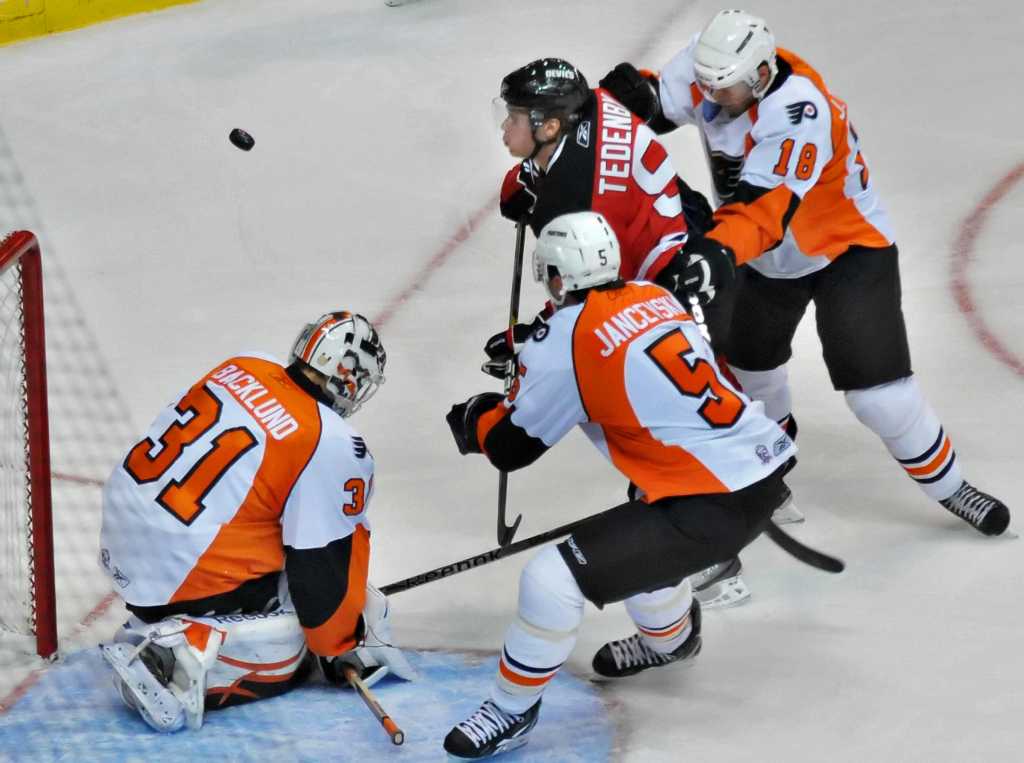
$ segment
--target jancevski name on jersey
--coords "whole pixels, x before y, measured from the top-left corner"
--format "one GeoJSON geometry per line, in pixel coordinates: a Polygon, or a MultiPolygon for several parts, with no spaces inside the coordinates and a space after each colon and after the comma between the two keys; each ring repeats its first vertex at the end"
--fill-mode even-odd
{"type": "MultiPolygon", "coordinates": [[[[535,235],[552,219],[566,213],[591,210],[605,215],[619,239],[622,261],[620,272],[623,277],[652,280],[668,262],[679,245],[686,241],[687,229],[674,167],[655,133],[604,90],[599,88],[585,108],[576,129],[562,138],[543,174],[531,160],[523,163],[536,182],[537,199],[529,222],[535,235]]],[[[503,196],[517,191],[518,164],[506,176],[502,191],[503,196]]]]}
{"type": "Polygon", "coordinates": [[[893,242],[891,225],[870,182],[869,173],[845,103],[830,92],[819,74],[799,57],[784,48],[777,51],[778,75],[765,96],[744,114],[732,119],[719,107],[703,98],[694,73],[695,36],[689,45],[668,63],[660,75],[660,96],[665,117],[678,125],[693,124],[698,128],[711,166],[716,198],[720,205],[711,237],[734,248],[739,263],[748,262],[765,276],[791,278],[818,271],[853,245],[884,248],[893,242]]]}
{"type": "Polygon", "coordinates": [[[366,513],[373,486],[374,461],[362,439],[339,415],[300,388],[276,359],[256,353],[232,358],[217,366],[159,414],[142,440],[134,446],[108,479],[103,492],[102,563],[119,593],[131,606],[150,607],[203,599],[233,591],[242,584],[283,569],[305,576],[330,556],[330,565],[343,565],[320,580],[321,591],[292,586],[292,598],[312,649],[319,654],[335,654],[349,646],[362,608],[368,564],[370,527],[366,513]]]}
{"type": "Polygon", "coordinates": [[[664,497],[736,491],[769,475],[797,450],[776,423],[764,416],[762,403],[750,400],[720,374],[713,353],[686,311],[670,292],[651,283],[632,282],[620,288],[590,290],[584,303],[558,309],[547,327],[534,334],[520,354],[519,375],[507,399],[479,418],[477,436],[486,453],[495,443],[487,437],[505,420],[549,448],[577,424],[621,473],[640,488],[649,503],[664,497]]]}

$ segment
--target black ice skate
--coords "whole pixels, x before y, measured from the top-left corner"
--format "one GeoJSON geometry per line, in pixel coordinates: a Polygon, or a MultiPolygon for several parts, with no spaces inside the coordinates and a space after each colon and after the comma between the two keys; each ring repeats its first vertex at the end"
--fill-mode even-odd
{"type": "Polygon", "coordinates": [[[953,495],[940,502],[946,509],[963,519],[985,535],[1001,535],[1008,526],[1010,517],[1008,508],[999,500],[975,488],[964,481],[953,495]]]}
{"type": "Polygon", "coordinates": [[[681,662],[696,657],[701,648],[701,610],[699,601],[695,598],[690,610],[691,624],[691,633],[683,643],[673,652],[665,654],[657,652],[649,648],[639,633],[633,635],[625,639],[609,642],[599,649],[593,658],[592,667],[597,674],[605,678],[619,678],[633,675],[647,669],[681,662]]]}
{"type": "Polygon", "coordinates": [[[518,748],[526,743],[530,732],[536,724],[539,714],[540,700],[523,714],[512,714],[503,710],[490,700],[486,700],[476,712],[453,728],[444,740],[444,748],[449,754],[450,760],[475,760],[489,757],[518,748]]]}

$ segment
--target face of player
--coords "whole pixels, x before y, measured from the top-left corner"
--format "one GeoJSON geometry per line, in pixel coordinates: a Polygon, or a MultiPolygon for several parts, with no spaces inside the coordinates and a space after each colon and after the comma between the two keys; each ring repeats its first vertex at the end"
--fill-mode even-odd
{"type": "Polygon", "coordinates": [[[535,147],[533,132],[528,112],[521,109],[509,108],[505,118],[501,123],[502,137],[503,142],[512,156],[519,158],[525,158],[531,155],[535,147]]]}
{"type": "MultiPolygon", "coordinates": [[[[731,117],[738,117],[754,105],[757,99],[753,96],[753,89],[745,83],[740,82],[724,88],[711,88],[702,83],[700,87],[706,97],[719,106],[731,117]]],[[[770,75],[770,70],[765,64],[759,68],[760,84],[762,88],[766,86],[770,75]]]]}

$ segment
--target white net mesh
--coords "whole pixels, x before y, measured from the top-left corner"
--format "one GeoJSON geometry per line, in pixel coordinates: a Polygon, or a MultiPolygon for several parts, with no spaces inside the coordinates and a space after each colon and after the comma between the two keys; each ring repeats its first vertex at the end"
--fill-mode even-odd
{"type": "MultiPolygon", "coordinates": [[[[72,643],[92,643],[110,633],[88,633],[88,627],[113,600],[109,582],[98,565],[102,483],[137,435],[75,297],[73,286],[60,265],[60,252],[52,245],[3,133],[0,128],[0,236],[18,228],[35,232],[42,252],[52,484],[57,630],[62,650],[72,643]]],[[[8,494],[14,495],[24,477],[23,453],[20,474],[0,475],[2,508],[0,546],[4,587],[10,575],[27,574],[27,563],[9,541],[14,535],[8,524],[8,494]]],[[[8,392],[17,383],[8,380],[7,335],[0,335],[4,348],[0,403],[4,449],[16,422],[12,417],[12,399],[8,392]]],[[[21,645],[0,639],[0,670],[20,659],[11,653],[21,645]]],[[[0,292],[0,299],[7,299],[7,292],[0,292]]],[[[0,588],[6,601],[7,588],[0,588]]]]}
{"type": "MultiPolygon", "coordinates": [[[[0,631],[30,636],[33,632],[34,613],[32,605],[29,489],[27,455],[22,293],[20,263],[15,263],[0,274],[0,549],[0,631]]],[[[0,242],[0,255],[3,251],[3,242],[0,242]]]]}

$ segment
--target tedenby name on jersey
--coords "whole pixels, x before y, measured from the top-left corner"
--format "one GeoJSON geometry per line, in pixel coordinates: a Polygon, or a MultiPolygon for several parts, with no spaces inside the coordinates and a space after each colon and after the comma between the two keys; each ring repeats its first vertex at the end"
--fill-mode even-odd
{"type": "Polygon", "coordinates": [[[608,97],[602,95],[601,102],[602,118],[601,125],[598,188],[598,194],[603,195],[606,191],[628,192],[628,185],[620,181],[630,176],[631,168],[633,136],[632,115],[627,109],[608,97]]]}
{"type": "Polygon", "coordinates": [[[256,402],[269,394],[267,389],[250,374],[232,364],[228,364],[214,372],[210,377],[210,382],[226,389],[246,408],[251,412],[253,417],[268,434],[276,440],[282,440],[299,428],[297,421],[293,417],[276,398],[272,397],[261,402],[256,402]]]}
{"type": "Polygon", "coordinates": [[[604,322],[602,328],[594,328],[594,333],[604,346],[600,353],[603,357],[609,357],[621,345],[627,342],[630,337],[642,333],[648,329],[666,320],[688,315],[676,298],[670,296],[664,296],[633,304],[613,315],[610,320],[604,322]]]}

